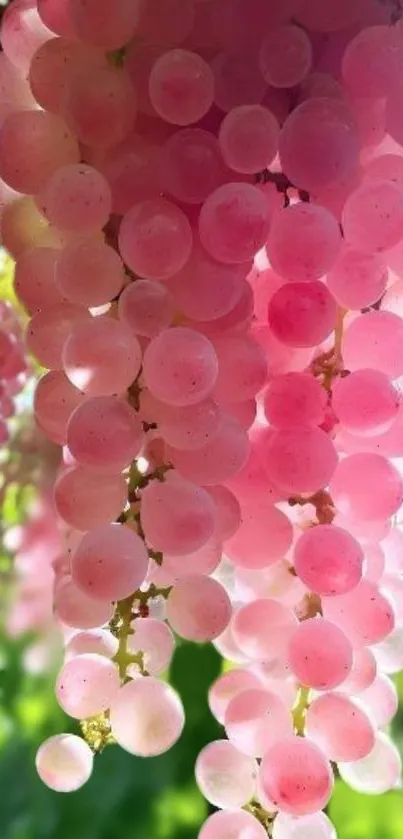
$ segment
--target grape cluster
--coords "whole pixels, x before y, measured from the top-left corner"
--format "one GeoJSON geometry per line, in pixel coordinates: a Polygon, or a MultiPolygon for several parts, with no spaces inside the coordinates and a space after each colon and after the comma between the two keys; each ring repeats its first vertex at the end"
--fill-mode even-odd
{"type": "Polygon", "coordinates": [[[396,3],[353,0],[14,0],[2,19],[0,163],[3,243],[16,259],[15,289],[30,316],[26,345],[48,371],[38,382],[34,405],[37,424],[64,451],[53,502],[64,530],[65,550],[54,563],[54,610],[66,636],[65,660],[56,683],[57,702],[81,725],[81,735],[57,735],[41,745],[37,757],[38,774],[51,788],[65,792],[79,788],[91,774],[94,754],[113,741],[134,755],[153,756],[167,751],[181,735],[185,719],[181,700],[165,678],[177,636],[196,642],[211,642],[232,666],[210,688],[209,705],[228,738],[208,744],[196,760],[196,782],[217,811],[203,825],[199,839],[334,839],[334,829],[323,811],[332,793],[334,769],[357,790],[377,794],[399,784],[400,757],[386,730],[397,708],[396,691],[391,676],[403,667],[403,538],[396,519],[402,503],[403,411],[403,117],[403,34],[396,3]]]}

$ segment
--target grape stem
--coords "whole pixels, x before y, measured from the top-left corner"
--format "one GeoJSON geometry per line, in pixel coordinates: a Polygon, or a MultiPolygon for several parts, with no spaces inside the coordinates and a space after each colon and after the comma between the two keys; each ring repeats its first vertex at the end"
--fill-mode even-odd
{"type": "Polygon", "coordinates": [[[335,516],[335,509],[333,500],[329,492],[325,490],[320,490],[311,496],[294,496],[288,499],[288,504],[291,506],[304,506],[309,504],[315,507],[316,517],[317,521],[314,524],[330,524],[333,520],[335,516]]]}
{"type": "Polygon", "coordinates": [[[296,703],[292,712],[294,729],[295,734],[299,736],[304,736],[305,730],[305,723],[306,713],[309,707],[310,701],[310,688],[301,684],[298,693],[296,703]]]}
{"type": "Polygon", "coordinates": [[[273,183],[279,193],[283,194],[284,200],[284,208],[290,205],[290,199],[288,194],[288,190],[296,190],[301,201],[304,202],[310,202],[310,194],[305,190],[298,189],[283,172],[273,172],[268,169],[266,169],[256,174],[255,179],[256,183],[262,184],[269,183],[273,183]]]}

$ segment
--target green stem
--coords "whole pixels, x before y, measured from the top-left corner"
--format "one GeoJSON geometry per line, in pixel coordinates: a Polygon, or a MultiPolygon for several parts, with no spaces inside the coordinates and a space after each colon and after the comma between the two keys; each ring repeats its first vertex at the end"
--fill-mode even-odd
{"type": "Polygon", "coordinates": [[[293,722],[295,735],[304,736],[305,730],[305,722],[306,712],[310,703],[310,688],[306,686],[301,685],[299,689],[296,705],[293,710],[293,722]]]}

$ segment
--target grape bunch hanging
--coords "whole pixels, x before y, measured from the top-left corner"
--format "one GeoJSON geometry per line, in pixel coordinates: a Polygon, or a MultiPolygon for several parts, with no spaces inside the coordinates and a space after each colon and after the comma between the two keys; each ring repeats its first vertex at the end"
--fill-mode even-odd
{"type": "MultiPolygon", "coordinates": [[[[60,793],[76,790],[90,778],[97,753],[113,743],[142,758],[163,754],[181,737],[185,717],[182,702],[166,677],[177,637],[215,645],[227,667],[211,687],[207,701],[224,735],[201,750],[195,766],[196,781],[214,811],[201,828],[200,839],[336,839],[326,812],[336,772],[358,792],[378,794],[400,785],[401,760],[387,729],[398,707],[393,675],[403,669],[403,534],[398,523],[403,497],[403,32],[400,3],[365,0],[12,0],[2,19],[0,66],[0,226],[2,243],[15,260],[15,291],[28,316],[25,348],[45,370],[36,387],[34,409],[37,426],[62,453],[51,501],[60,527],[52,564],[53,619],[65,639],[64,661],[56,681],[56,700],[77,723],[77,734],[58,734],[41,745],[35,762],[43,782],[60,793]]],[[[23,384],[24,360],[21,337],[6,308],[0,356],[14,360],[0,375],[6,398],[23,384]]]]}

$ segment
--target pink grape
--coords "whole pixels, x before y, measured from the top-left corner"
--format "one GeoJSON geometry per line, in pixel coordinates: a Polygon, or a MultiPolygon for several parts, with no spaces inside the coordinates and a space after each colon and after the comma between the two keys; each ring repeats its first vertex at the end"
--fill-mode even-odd
{"type": "Polygon", "coordinates": [[[216,514],[214,504],[207,491],[183,478],[178,473],[171,471],[166,476],[164,481],[151,481],[141,494],[141,522],[147,543],[155,550],[178,555],[191,553],[203,547],[214,532],[216,514]]]}
{"type": "Polygon", "coordinates": [[[354,657],[352,669],[348,677],[338,688],[341,692],[353,695],[360,694],[372,685],[377,675],[377,664],[373,653],[368,647],[362,647],[354,649],[354,657]]]}
{"type": "Polygon", "coordinates": [[[139,452],[141,447],[143,434],[141,424],[137,414],[123,399],[105,396],[89,398],[74,411],[70,418],[67,429],[67,443],[72,454],[79,464],[88,468],[106,472],[119,472],[130,464],[139,452]]]}
{"type": "Polygon", "coordinates": [[[136,203],[124,216],[119,230],[119,248],[123,260],[136,274],[151,279],[165,280],[177,273],[185,264],[190,255],[192,247],[192,232],[188,219],[179,207],[163,198],[136,203]]]}
{"type": "Polygon", "coordinates": [[[86,43],[110,50],[116,49],[125,45],[134,36],[140,13],[140,3],[136,0],[117,0],[112,8],[107,0],[80,0],[70,0],[70,13],[73,25],[79,38],[86,43]]]}
{"type": "Polygon", "coordinates": [[[272,377],[264,396],[263,401],[265,414],[269,423],[279,428],[298,425],[315,426],[323,423],[327,401],[327,395],[319,381],[309,374],[293,372],[272,377]]]}
{"type": "Polygon", "coordinates": [[[397,77],[403,73],[403,63],[398,34],[393,27],[385,26],[372,26],[362,29],[348,44],[343,56],[342,66],[343,80],[354,95],[372,98],[388,96],[396,81],[397,77]]]}
{"type": "Polygon", "coordinates": [[[226,407],[228,411],[244,430],[248,431],[255,423],[257,412],[257,406],[256,399],[251,399],[246,401],[231,403],[227,403],[226,407]]]}
{"type": "Polygon", "coordinates": [[[335,688],[345,680],[351,671],[353,660],[352,646],[346,634],[334,623],[323,618],[310,618],[299,624],[295,630],[290,640],[288,651],[289,662],[293,673],[298,681],[317,690],[327,690],[335,688]]]}
{"type": "Polygon", "coordinates": [[[185,126],[199,121],[208,111],[213,103],[214,85],[214,78],[210,66],[197,53],[182,49],[175,49],[165,53],[157,59],[151,71],[149,81],[149,91],[151,103],[160,117],[167,122],[176,125],[185,126]]]}
{"type": "Polygon", "coordinates": [[[247,434],[240,424],[229,414],[223,412],[219,426],[216,432],[204,446],[191,451],[184,451],[170,446],[166,446],[166,455],[175,468],[185,477],[206,487],[226,482],[239,472],[246,462],[249,448],[249,442],[247,434]]]}
{"type": "Polygon", "coordinates": [[[378,731],[374,747],[369,755],[358,761],[351,763],[339,763],[338,768],[342,779],[358,792],[366,794],[378,795],[397,787],[400,783],[402,764],[398,750],[387,735],[378,731]]]}
{"type": "Polygon", "coordinates": [[[142,653],[143,657],[144,666],[146,670],[151,676],[155,676],[167,669],[169,665],[173,655],[175,647],[175,642],[173,634],[167,624],[160,620],[151,617],[136,619],[133,623],[134,634],[130,635],[128,639],[128,647],[129,653],[134,654],[142,653]]]}
{"type": "Polygon", "coordinates": [[[366,757],[371,751],[375,743],[375,731],[370,719],[362,707],[352,699],[339,693],[329,693],[318,697],[311,703],[306,715],[306,735],[321,748],[331,761],[355,761],[366,757]]]}
{"type": "Polygon", "coordinates": [[[65,445],[67,438],[67,425],[70,417],[74,410],[84,399],[84,395],[73,386],[62,371],[50,371],[40,378],[36,386],[34,398],[34,412],[36,420],[47,436],[58,445],[65,445]]]}
{"type": "Polygon", "coordinates": [[[16,191],[32,195],[41,191],[48,179],[62,166],[77,163],[79,159],[79,150],[77,141],[63,120],[58,116],[40,110],[26,111],[10,114],[2,124],[0,132],[0,177],[16,191]]]}
{"type": "Polygon", "coordinates": [[[171,580],[175,580],[190,573],[196,573],[206,575],[210,575],[218,568],[222,555],[222,544],[215,533],[199,550],[189,554],[172,555],[165,553],[163,561],[163,567],[162,571],[169,575],[171,580]]]}
{"type": "Polygon", "coordinates": [[[124,139],[130,133],[136,114],[136,100],[135,91],[127,74],[120,69],[109,66],[98,66],[84,69],[71,77],[61,104],[61,112],[71,130],[81,142],[96,148],[108,148],[124,139]]]}
{"type": "Polygon", "coordinates": [[[73,580],[82,591],[89,596],[104,601],[119,600],[129,596],[144,582],[148,566],[148,555],[144,543],[137,534],[124,525],[114,523],[100,526],[85,534],[72,557],[72,572],[73,580]]]}
{"type": "Polygon", "coordinates": [[[219,134],[219,141],[222,154],[226,163],[232,170],[245,174],[253,174],[265,169],[272,163],[276,155],[278,147],[279,127],[277,120],[270,110],[261,105],[241,105],[233,109],[226,115],[221,124],[219,134]]]}
{"type": "Polygon", "coordinates": [[[168,46],[183,42],[189,34],[192,28],[194,20],[194,0],[149,0],[141,8],[141,13],[137,31],[140,38],[153,44],[168,46]]]}
{"type": "Polygon", "coordinates": [[[63,295],[54,282],[55,274],[55,266],[58,255],[57,249],[43,247],[27,249],[20,257],[15,265],[14,285],[15,291],[20,301],[28,312],[32,314],[43,309],[49,308],[63,302],[63,295]]]}
{"type": "Polygon", "coordinates": [[[309,590],[321,595],[330,596],[344,594],[354,589],[361,580],[364,555],[361,545],[345,530],[330,524],[321,524],[304,532],[297,541],[294,551],[294,565],[296,573],[309,590]]]}
{"type": "Polygon", "coordinates": [[[106,316],[99,316],[87,322],[74,325],[64,345],[62,357],[64,370],[69,380],[80,390],[90,396],[102,396],[123,393],[137,377],[140,369],[142,357],[140,344],[126,325],[106,316]]]}
{"type": "Polygon", "coordinates": [[[356,647],[371,645],[378,643],[388,636],[395,627],[395,615],[391,601],[380,591],[376,584],[364,578],[354,590],[344,595],[324,599],[322,604],[324,616],[342,628],[344,633],[356,647]]]}
{"type": "Polygon", "coordinates": [[[368,713],[378,727],[383,727],[389,724],[397,712],[398,708],[398,696],[396,687],[394,683],[387,675],[380,673],[369,687],[361,692],[359,699],[368,711],[368,713]]]}
{"type": "Polygon", "coordinates": [[[228,810],[244,806],[253,796],[255,790],[257,771],[257,765],[256,761],[242,753],[226,740],[217,740],[211,742],[201,750],[198,756],[195,767],[196,782],[204,797],[213,805],[228,810]]]}
{"type": "Polygon", "coordinates": [[[259,53],[259,62],[262,73],[267,83],[275,87],[284,88],[294,87],[302,82],[309,72],[312,62],[312,47],[309,37],[301,27],[291,24],[287,24],[271,29],[262,42],[259,53]]]}
{"type": "Polygon", "coordinates": [[[82,238],[69,242],[57,255],[54,279],[60,294],[72,303],[90,308],[106,304],[119,294],[124,283],[124,266],[118,254],[110,246],[99,240],[90,238],[82,238]]]}
{"type": "Polygon", "coordinates": [[[225,811],[218,811],[209,816],[203,825],[198,835],[198,839],[242,839],[246,836],[250,839],[265,839],[267,832],[260,822],[248,812],[241,810],[229,810],[225,811]]]}
{"type": "Polygon", "coordinates": [[[38,749],[35,762],[37,771],[41,779],[49,788],[58,792],[72,792],[83,786],[89,779],[92,773],[93,765],[93,754],[88,744],[81,738],[72,734],[58,734],[46,740],[38,749]]]}
{"type": "Polygon", "coordinates": [[[252,6],[245,0],[222,0],[219,5],[212,10],[215,34],[221,47],[228,52],[243,53],[249,54],[258,48],[262,38],[262,33],[285,22],[293,11],[293,0],[273,0],[269,5],[262,0],[256,0],[252,6]]]}
{"type": "Polygon", "coordinates": [[[39,15],[36,0],[14,0],[13,5],[5,9],[2,20],[1,43],[2,49],[9,60],[19,71],[24,76],[28,70],[31,58],[38,46],[49,38],[52,34],[44,24],[45,22],[39,15]]]}
{"type": "Polygon", "coordinates": [[[145,382],[152,394],[162,401],[175,406],[187,406],[203,400],[212,390],[217,377],[218,369],[217,358],[213,347],[209,340],[196,331],[183,327],[176,327],[162,331],[156,338],[154,338],[145,350],[143,362],[143,371],[145,382]]]}
{"type": "Polygon", "coordinates": [[[242,503],[248,505],[253,502],[274,504],[285,496],[269,479],[265,468],[264,453],[267,443],[271,436],[272,430],[262,427],[251,430],[249,437],[250,446],[247,460],[238,472],[226,482],[242,503]]]}
{"type": "Polygon", "coordinates": [[[230,183],[216,189],[208,198],[203,205],[199,217],[199,231],[201,242],[209,254],[219,261],[228,264],[235,264],[244,262],[252,258],[259,249],[265,244],[269,231],[269,209],[263,193],[255,186],[245,183],[230,183]]]}
{"type": "Polygon", "coordinates": [[[345,516],[365,521],[373,519],[380,520],[390,517],[396,513],[400,507],[403,500],[403,485],[401,477],[394,465],[381,455],[373,453],[358,452],[345,458],[338,463],[330,482],[330,489],[336,508],[345,516]],[[377,492],[372,491],[377,487],[377,492]]]}
{"type": "Polygon", "coordinates": [[[280,133],[279,150],[283,170],[290,180],[299,188],[314,192],[323,189],[352,175],[358,164],[359,143],[356,125],[351,112],[345,103],[336,99],[323,97],[306,100],[289,114],[280,133]]]}
{"type": "Polygon", "coordinates": [[[95,654],[84,654],[75,657],[64,664],[57,678],[56,685],[56,697],[60,705],[67,714],[77,719],[84,719],[101,713],[109,708],[120,687],[119,673],[116,664],[103,656],[95,654]]]}
{"type": "Polygon", "coordinates": [[[127,486],[124,477],[118,474],[104,475],[101,482],[96,473],[79,466],[70,469],[61,474],[55,483],[54,498],[57,512],[65,522],[77,530],[86,531],[107,523],[113,522],[121,513],[127,503],[127,486]]]}
{"type": "Polygon", "coordinates": [[[218,360],[218,373],[213,392],[214,398],[219,402],[229,402],[244,401],[253,397],[260,391],[265,383],[267,372],[267,361],[264,353],[257,342],[248,336],[225,336],[212,341],[218,360]]]}
{"type": "Polygon", "coordinates": [[[164,144],[161,150],[161,165],[163,169],[163,182],[167,191],[177,200],[190,204],[200,204],[207,199],[210,194],[224,182],[226,172],[217,139],[209,132],[199,128],[187,128],[176,131],[170,136],[164,144]]]}
{"type": "Polygon", "coordinates": [[[213,59],[211,63],[214,75],[214,101],[220,110],[227,112],[238,106],[260,104],[264,97],[267,87],[266,83],[261,73],[256,55],[236,55],[220,51],[213,59]]]}
{"type": "Polygon", "coordinates": [[[276,429],[268,439],[263,451],[264,461],[269,480],[277,487],[289,494],[312,493],[327,485],[334,475],[338,461],[337,454],[333,444],[326,433],[320,429],[302,425],[276,429]]]}
{"type": "Polygon", "coordinates": [[[397,415],[399,407],[399,394],[387,376],[380,371],[368,369],[354,371],[347,377],[337,381],[332,393],[332,405],[341,425],[353,433],[364,435],[369,435],[381,433],[389,428],[397,415]]]}
{"type": "Polygon", "coordinates": [[[66,37],[74,37],[74,31],[71,19],[69,4],[70,0],[37,0],[38,12],[41,19],[46,25],[53,32],[66,37]]]}
{"type": "MultiPolygon", "coordinates": [[[[240,291],[237,296],[237,301],[227,314],[209,321],[197,321],[197,328],[205,334],[212,337],[226,333],[240,332],[250,326],[253,316],[253,291],[247,280],[242,280],[240,291]]],[[[243,263],[244,268],[246,263],[243,263]]]]}
{"type": "Polygon", "coordinates": [[[46,41],[36,50],[30,65],[28,79],[31,90],[38,104],[43,108],[53,113],[58,113],[72,73],[76,73],[78,70],[100,65],[105,61],[102,55],[97,49],[92,49],[79,42],[70,40],[64,37],[60,38],[53,37],[46,41]]]}
{"type": "Polygon", "coordinates": [[[261,682],[257,675],[249,669],[243,668],[235,668],[221,675],[214,681],[209,690],[208,697],[209,706],[212,713],[219,722],[223,725],[227,708],[232,699],[239,694],[252,688],[257,688],[261,687],[261,682]]]}
{"type": "Polygon", "coordinates": [[[58,619],[68,626],[78,629],[90,629],[107,624],[112,617],[114,611],[112,603],[105,601],[101,602],[87,595],[75,584],[71,578],[67,576],[61,580],[56,586],[54,597],[54,603],[55,613],[58,619]]]}
{"type": "Polygon", "coordinates": [[[241,523],[242,514],[240,504],[234,493],[224,485],[217,485],[215,486],[210,486],[208,490],[209,494],[212,498],[216,509],[216,532],[223,541],[230,539],[237,531],[241,523]]]}
{"type": "Polygon", "coordinates": [[[327,4],[323,4],[318,0],[299,0],[297,8],[296,17],[299,23],[306,27],[314,32],[332,33],[356,23],[363,12],[362,0],[328,0],[327,4]]]}
{"type": "Polygon", "coordinates": [[[65,647],[65,660],[84,654],[93,654],[102,655],[111,659],[116,655],[118,648],[118,640],[107,629],[97,629],[77,632],[70,638],[65,647]]]}
{"type": "Polygon", "coordinates": [[[150,392],[144,390],[140,398],[140,412],[143,419],[147,422],[157,422],[159,433],[166,443],[181,450],[192,450],[201,448],[207,444],[218,431],[222,416],[220,407],[210,398],[200,401],[194,405],[178,406],[169,405],[154,398],[150,392]]]}
{"type": "Polygon", "coordinates": [[[292,734],[292,718],[291,714],[280,697],[263,687],[248,689],[239,693],[229,702],[225,715],[225,730],[232,744],[244,754],[254,757],[261,757],[279,740],[292,734]]]}
{"type": "Polygon", "coordinates": [[[169,288],[174,297],[177,306],[185,316],[196,321],[206,321],[215,320],[230,313],[240,299],[242,291],[242,281],[246,273],[246,268],[242,263],[238,266],[228,265],[218,262],[205,251],[196,241],[191,254],[182,269],[169,279],[169,288]]]}
{"type": "Polygon", "coordinates": [[[153,677],[134,679],[124,685],[115,697],[110,710],[110,717],[112,734],[119,745],[128,752],[137,756],[146,757],[156,756],[169,750],[180,737],[184,724],[184,710],[179,696],[168,684],[153,677]]]}
{"type": "Polygon", "coordinates": [[[300,202],[281,210],[274,215],[267,246],[269,259],[274,271],[282,277],[296,282],[316,280],[328,272],[336,262],[341,243],[341,234],[335,217],[323,207],[317,204],[300,202]],[[289,246],[290,241],[294,242],[291,250],[289,246]]]}
{"type": "Polygon", "coordinates": [[[311,815],[294,818],[283,812],[279,812],[276,817],[273,827],[273,839],[337,839],[335,830],[331,822],[324,812],[318,812],[311,815]]]}
{"type": "Polygon", "coordinates": [[[231,616],[231,603],[225,589],[215,580],[199,574],[190,574],[177,580],[168,597],[166,615],[169,623],[175,632],[186,639],[198,642],[210,641],[218,637],[224,630],[228,624],[231,616]]]}
{"type": "Polygon", "coordinates": [[[321,749],[307,738],[294,737],[282,738],[271,747],[264,757],[260,769],[260,782],[263,792],[273,803],[276,809],[297,816],[315,813],[326,805],[331,795],[333,784],[333,775],[330,763],[321,749]]]}
{"type": "Polygon", "coordinates": [[[40,203],[46,216],[55,227],[78,233],[94,233],[100,231],[105,225],[108,220],[111,210],[111,194],[109,185],[103,175],[91,166],[76,164],[59,168],[48,180],[40,197],[40,203]]]}
{"type": "Polygon", "coordinates": [[[120,296],[118,306],[120,320],[137,335],[152,338],[171,325],[174,318],[175,305],[173,297],[165,285],[155,281],[139,279],[135,282],[129,284],[120,296]]]}
{"type": "Polygon", "coordinates": [[[27,325],[27,344],[30,350],[44,367],[59,369],[63,368],[62,353],[65,342],[73,327],[80,322],[90,323],[90,314],[86,309],[63,300],[62,302],[35,313],[27,325]]]}
{"type": "Polygon", "coordinates": [[[361,309],[378,301],[384,293],[388,279],[388,275],[385,264],[380,256],[376,254],[368,254],[348,248],[341,252],[337,260],[327,275],[326,282],[330,291],[340,305],[352,309],[361,309]]]}
{"type": "Polygon", "coordinates": [[[395,183],[385,180],[374,180],[365,182],[360,186],[348,197],[343,209],[342,224],[345,237],[348,243],[353,247],[364,252],[373,253],[386,251],[399,243],[402,235],[403,217],[403,191],[395,183]]]}
{"type": "Polygon", "coordinates": [[[266,661],[278,659],[284,654],[289,641],[297,626],[296,618],[291,609],[280,602],[269,598],[262,598],[243,605],[237,610],[233,617],[232,626],[234,637],[241,650],[248,658],[258,661],[266,661]]]}
{"type": "Polygon", "coordinates": [[[290,521],[283,512],[262,499],[262,501],[242,506],[241,523],[235,534],[226,543],[225,550],[235,567],[257,570],[266,568],[284,556],[291,546],[293,533],[290,521]]]}
{"type": "Polygon", "coordinates": [[[316,346],[326,339],[334,329],[336,320],[336,304],[334,299],[323,283],[318,281],[311,282],[290,282],[285,284],[275,292],[269,303],[268,314],[269,325],[275,337],[286,346],[299,348],[316,346]]]}
{"type": "Polygon", "coordinates": [[[378,370],[393,378],[403,375],[403,360],[399,350],[403,336],[403,320],[394,313],[386,311],[372,311],[358,317],[349,324],[344,333],[342,349],[344,362],[348,369],[353,370],[368,368],[378,370]]]}

